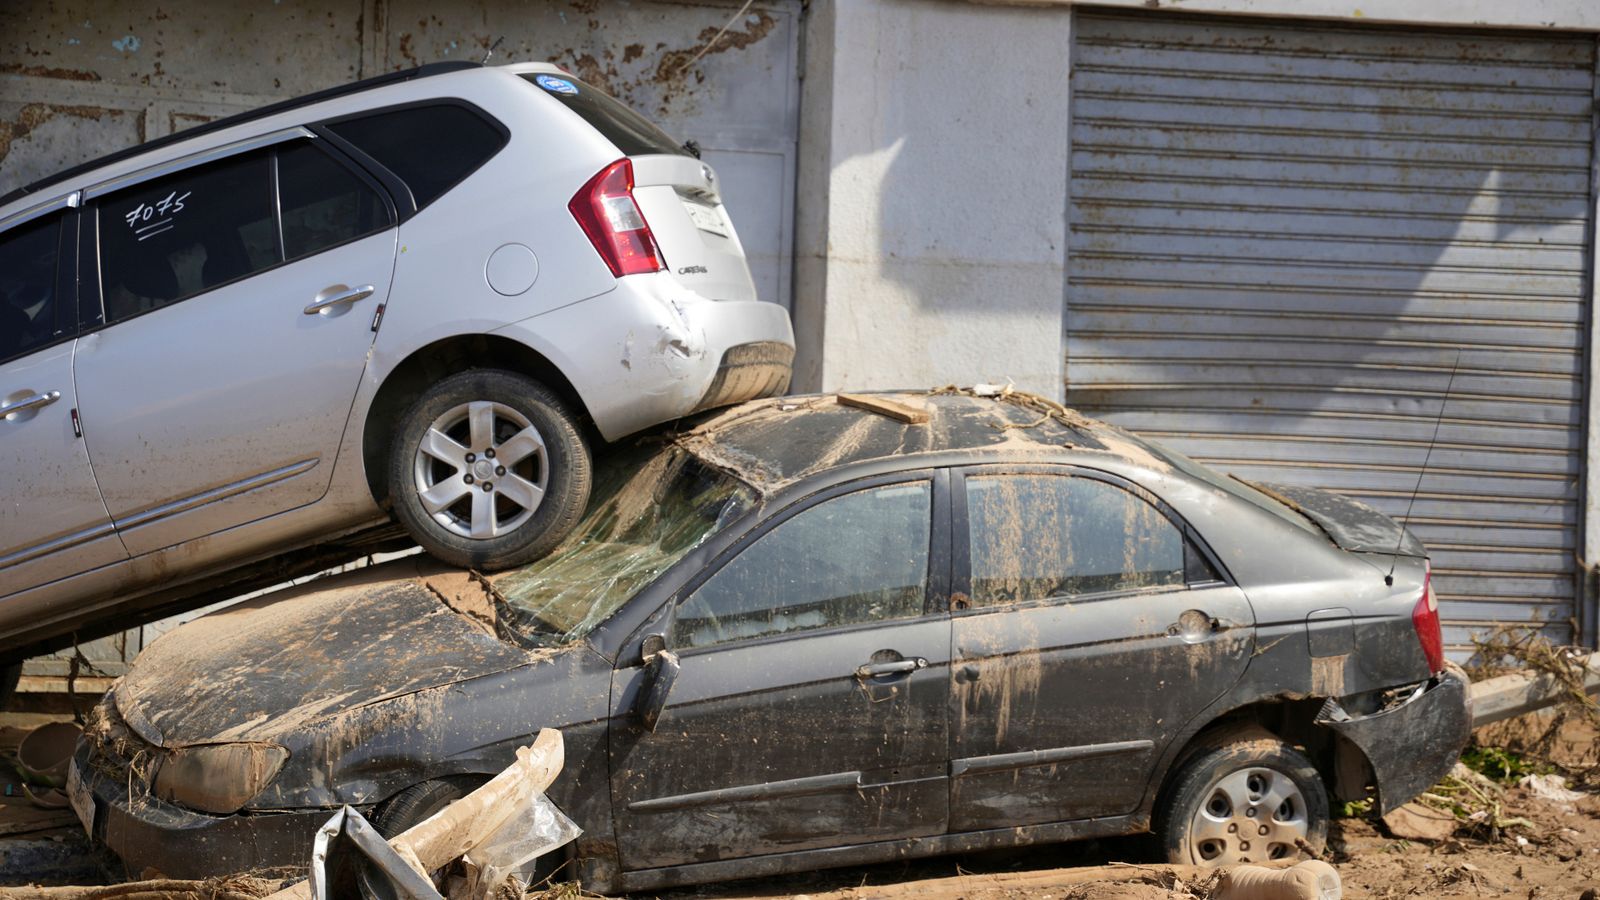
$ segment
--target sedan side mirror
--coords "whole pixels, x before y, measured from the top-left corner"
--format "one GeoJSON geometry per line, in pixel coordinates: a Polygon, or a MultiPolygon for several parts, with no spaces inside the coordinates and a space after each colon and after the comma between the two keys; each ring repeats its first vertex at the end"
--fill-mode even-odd
{"type": "Polygon", "coordinates": [[[681,668],[678,656],[665,648],[664,635],[652,634],[645,638],[642,647],[645,665],[645,682],[636,701],[634,713],[643,729],[651,733],[655,731],[669,694],[681,668]]]}

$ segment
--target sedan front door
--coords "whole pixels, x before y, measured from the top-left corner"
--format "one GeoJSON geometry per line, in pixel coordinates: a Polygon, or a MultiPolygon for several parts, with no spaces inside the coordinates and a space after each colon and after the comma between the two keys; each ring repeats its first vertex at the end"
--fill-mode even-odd
{"type": "Polygon", "coordinates": [[[665,639],[681,657],[681,670],[653,733],[642,728],[635,712],[649,675],[636,664],[615,673],[611,731],[612,799],[623,868],[636,870],[943,833],[948,815],[946,777],[949,619],[944,610],[945,569],[935,504],[934,477],[923,472],[912,479],[837,490],[765,525],[728,554],[708,578],[686,586],[665,639]]]}
{"type": "Polygon", "coordinates": [[[1174,513],[1146,492],[1111,475],[1069,469],[1019,471],[967,470],[955,495],[956,612],[953,619],[952,703],[951,830],[962,831],[1127,814],[1136,809],[1162,752],[1182,727],[1232,685],[1246,666],[1252,642],[1254,616],[1242,591],[1224,581],[1219,569],[1174,513]]]}

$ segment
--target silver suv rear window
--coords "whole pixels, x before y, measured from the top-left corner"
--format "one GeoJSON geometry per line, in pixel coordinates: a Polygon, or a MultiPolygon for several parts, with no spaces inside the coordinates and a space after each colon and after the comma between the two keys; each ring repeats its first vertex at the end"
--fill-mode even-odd
{"type": "Polygon", "coordinates": [[[686,148],[644,117],[602,91],[570,75],[541,74],[526,74],[522,77],[577,114],[609,140],[626,156],[657,154],[691,155],[686,148]]]}

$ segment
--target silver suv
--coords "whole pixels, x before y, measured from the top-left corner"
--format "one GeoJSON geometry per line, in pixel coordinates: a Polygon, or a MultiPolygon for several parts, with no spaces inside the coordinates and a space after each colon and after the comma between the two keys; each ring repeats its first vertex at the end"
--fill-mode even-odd
{"type": "Polygon", "coordinates": [[[208,590],[267,582],[364,551],[391,514],[425,550],[451,563],[491,570],[544,554],[575,525],[590,492],[590,446],[698,410],[785,391],[794,342],[786,310],[759,300],[712,168],[629,108],[550,64],[440,64],[387,75],[225,119],[95,161],[0,198],[0,663],[198,600],[208,590]]]}

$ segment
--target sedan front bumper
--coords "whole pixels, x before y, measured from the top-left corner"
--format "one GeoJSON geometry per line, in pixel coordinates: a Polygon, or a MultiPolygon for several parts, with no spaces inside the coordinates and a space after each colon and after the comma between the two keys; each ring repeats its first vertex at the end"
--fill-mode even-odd
{"type": "Polygon", "coordinates": [[[1336,701],[1329,700],[1316,721],[1345,738],[1365,754],[1376,781],[1380,815],[1394,810],[1433,786],[1453,768],[1470,736],[1472,725],[1469,681],[1459,667],[1447,666],[1445,670],[1404,701],[1369,715],[1350,717],[1336,701]]]}
{"type": "Polygon", "coordinates": [[[170,878],[197,879],[243,872],[303,870],[309,866],[314,833],[336,810],[320,809],[218,816],[194,812],[159,800],[144,790],[138,779],[116,780],[96,771],[87,742],[81,744],[73,761],[78,780],[93,800],[92,810],[79,810],[95,840],[111,848],[134,873],[151,868],[170,878]]]}

